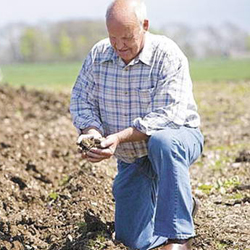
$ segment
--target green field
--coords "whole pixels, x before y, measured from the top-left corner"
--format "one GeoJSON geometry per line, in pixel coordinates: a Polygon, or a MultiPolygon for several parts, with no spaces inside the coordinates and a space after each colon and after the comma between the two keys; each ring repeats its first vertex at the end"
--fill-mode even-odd
{"type": "MultiPolygon", "coordinates": [[[[62,63],[40,64],[20,64],[6,65],[2,66],[3,78],[3,83],[8,83],[13,86],[19,86],[24,85],[28,87],[34,87],[40,89],[70,89],[74,83],[74,82],[81,67],[82,62],[76,62],[72,63],[62,63]]],[[[190,63],[191,74],[194,82],[198,82],[239,81],[250,80],[250,59],[246,60],[210,59],[212,60],[191,60],[190,63]]]]}
{"type": "Polygon", "coordinates": [[[190,67],[191,71],[192,79],[197,82],[207,82],[230,81],[235,81],[250,80],[250,59],[241,60],[223,59],[209,59],[205,60],[194,60],[190,62],[190,67]]]}
{"type": "Polygon", "coordinates": [[[40,89],[70,89],[72,86],[80,70],[82,62],[75,62],[73,63],[61,63],[39,64],[18,64],[8,65],[2,66],[3,79],[2,83],[7,83],[13,86],[25,86],[40,89]]]}

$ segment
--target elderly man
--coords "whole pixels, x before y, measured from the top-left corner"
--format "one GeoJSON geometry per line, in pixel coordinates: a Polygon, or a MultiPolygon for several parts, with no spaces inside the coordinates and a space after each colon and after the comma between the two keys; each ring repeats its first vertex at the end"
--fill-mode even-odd
{"type": "Polygon", "coordinates": [[[114,181],[113,192],[116,204],[115,223],[116,239],[133,249],[152,249],[161,245],[163,249],[190,249],[190,239],[195,236],[192,214],[196,203],[192,198],[189,176],[189,166],[200,156],[203,145],[203,138],[199,129],[200,121],[193,95],[187,59],[174,42],[164,36],[154,35],[148,32],[149,23],[146,17],[146,9],[144,3],[138,0],[115,0],[109,7],[106,14],[106,22],[109,39],[105,39],[96,44],[87,56],[73,89],[70,108],[74,124],[80,133],[93,135],[95,137],[105,137],[101,144],[101,148],[94,148],[81,155],[90,162],[99,162],[115,155],[118,160],[118,173],[114,181]]]}

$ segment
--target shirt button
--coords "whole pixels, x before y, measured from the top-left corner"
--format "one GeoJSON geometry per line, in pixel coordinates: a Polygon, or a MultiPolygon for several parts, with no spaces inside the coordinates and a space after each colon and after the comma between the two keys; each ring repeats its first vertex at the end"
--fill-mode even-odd
{"type": "Polygon", "coordinates": [[[125,91],[125,95],[129,94],[127,93],[129,92],[125,91]]]}

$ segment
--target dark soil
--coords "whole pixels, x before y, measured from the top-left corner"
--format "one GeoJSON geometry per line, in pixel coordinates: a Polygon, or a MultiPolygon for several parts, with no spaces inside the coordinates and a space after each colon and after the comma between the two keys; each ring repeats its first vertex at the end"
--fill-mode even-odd
{"type": "MultiPolygon", "coordinates": [[[[19,249],[31,250],[36,249],[64,250],[69,249],[127,249],[112,240],[114,229],[113,221],[114,211],[114,202],[111,192],[112,182],[116,172],[114,159],[96,164],[91,164],[81,159],[78,153],[76,144],[77,134],[72,124],[68,109],[70,95],[61,93],[54,94],[22,88],[16,89],[1,84],[0,89],[0,238],[0,250],[19,249]]],[[[195,221],[197,230],[197,237],[194,242],[194,249],[250,249],[250,204],[250,184],[249,180],[250,150],[249,146],[250,132],[249,98],[246,99],[244,112],[236,113],[237,118],[244,118],[244,122],[237,124],[233,127],[228,126],[228,117],[217,126],[218,122],[204,117],[203,127],[207,148],[199,161],[191,169],[192,183],[194,194],[203,202],[195,221]],[[219,144],[227,148],[218,148],[219,144]]]]}

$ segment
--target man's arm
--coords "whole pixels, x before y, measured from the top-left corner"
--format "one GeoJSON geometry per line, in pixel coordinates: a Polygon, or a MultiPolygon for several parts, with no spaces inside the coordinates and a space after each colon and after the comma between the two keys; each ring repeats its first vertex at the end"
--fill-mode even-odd
{"type": "Polygon", "coordinates": [[[162,68],[161,77],[158,81],[153,93],[152,99],[149,105],[148,113],[143,117],[136,118],[133,122],[133,126],[143,133],[150,135],[159,130],[165,129],[166,127],[177,128],[184,125],[187,122],[191,123],[193,127],[197,127],[199,124],[199,116],[197,113],[197,108],[193,97],[192,88],[192,83],[189,71],[188,61],[184,55],[180,54],[179,56],[166,57],[162,68]]]}
{"type": "Polygon", "coordinates": [[[93,71],[93,63],[92,52],[90,52],[87,57],[78,76],[75,84],[72,90],[70,105],[70,111],[74,125],[77,129],[80,134],[83,129],[91,127],[95,128],[103,134],[102,124],[99,113],[98,95],[98,91],[94,79],[92,71],[93,71]]]}
{"type": "MultiPolygon", "coordinates": [[[[149,136],[141,132],[140,131],[133,127],[129,127],[129,128],[123,130],[113,135],[116,135],[118,137],[119,143],[129,142],[133,142],[138,141],[147,140],[149,136]]],[[[104,144],[103,146],[105,147],[107,143],[107,139],[105,142],[104,140],[104,144]]]]}

